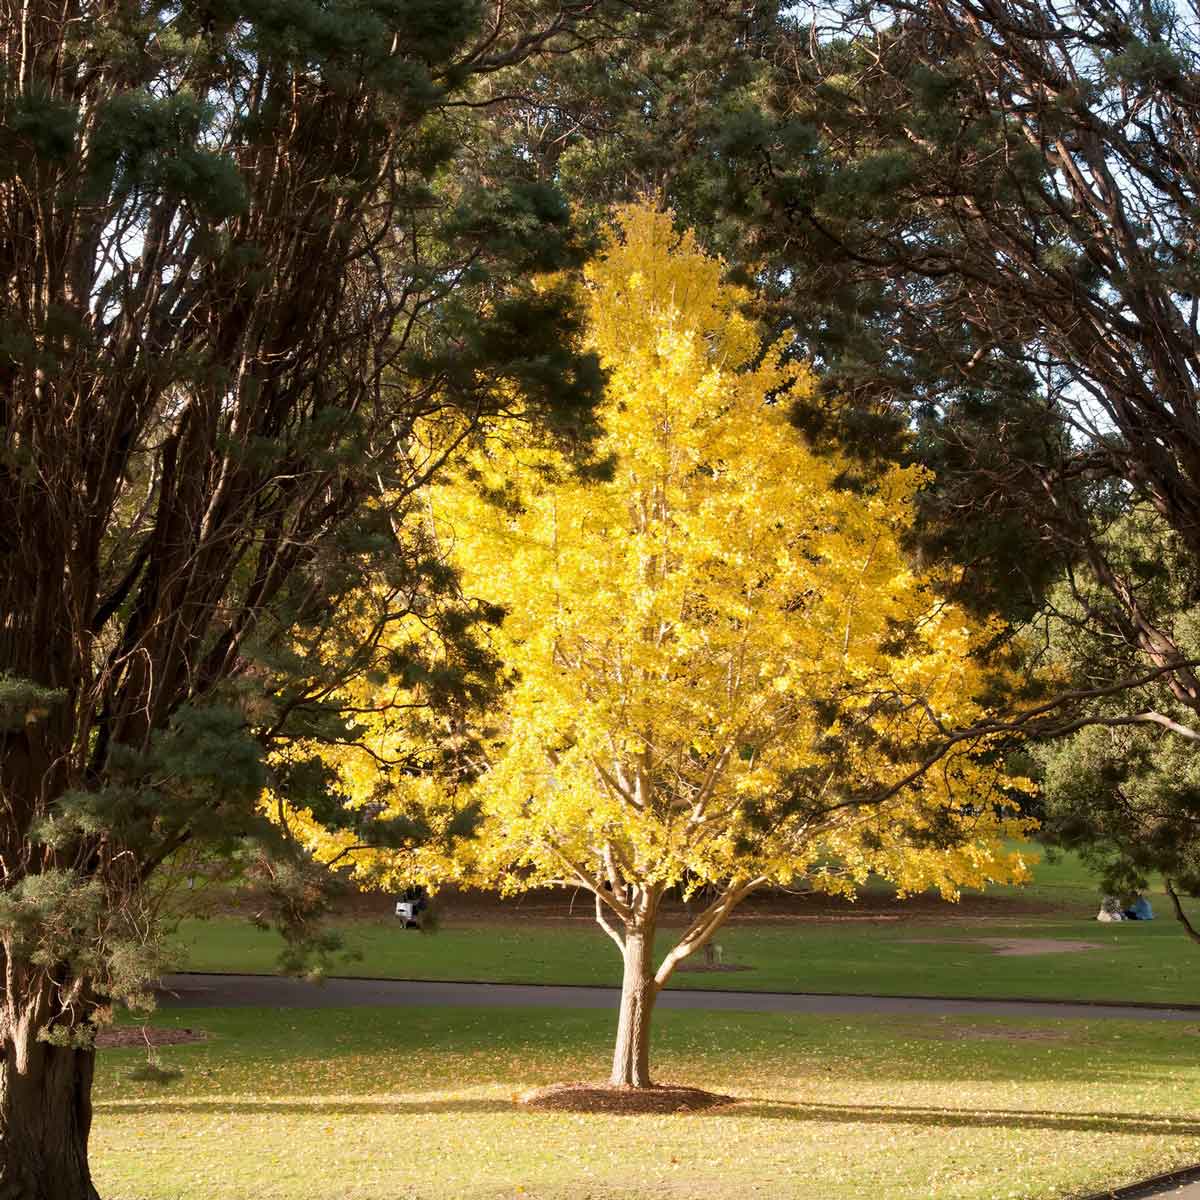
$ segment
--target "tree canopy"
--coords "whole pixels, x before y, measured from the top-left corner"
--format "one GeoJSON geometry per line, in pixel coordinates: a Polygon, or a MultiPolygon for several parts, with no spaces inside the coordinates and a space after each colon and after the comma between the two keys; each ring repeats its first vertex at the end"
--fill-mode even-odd
{"type": "Polygon", "coordinates": [[[913,570],[902,549],[923,471],[895,466],[879,474],[868,491],[839,489],[837,459],[813,454],[787,420],[788,401],[816,386],[810,370],[785,358],[739,310],[745,295],[721,281],[722,265],[674,230],[671,216],[643,206],[624,211],[601,256],[585,269],[589,343],[609,372],[597,451],[612,460],[609,478],[581,480],[561,454],[497,435],[483,440],[465,460],[457,485],[434,488],[430,502],[435,536],[452,549],[467,594],[485,595],[506,609],[495,644],[514,677],[471,797],[480,810],[479,829],[447,863],[426,862],[428,873],[512,891],[553,883],[593,892],[597,917],[625,953],[627,997],[613,1081],[647,1083],[646,1045],[628,1032],[648,1021],[653,995],[681,959],[704,944],[741,898],[767,884],[808,886],[850,893],[874,871],[906,890],[957,887],[1022,876],[1021,858],[1002,850],[1001,838],[1024,827],[1006,811],[1021,781],[1009,779],[980,740],[939,756],[937,771],[926,771],[926,754],[948,732],[981,720],[994,679],[984,653],[996,630],[943,599],[936,578],[913,570]],[[703,887],[717,895],[659,966],[648,961],[659,903],[667,889],[703,887]]]}
{"type": "Polygon", "coordinates": [[[552,160],[568,186],[619,193],[644,174],[660,183],[756,286],[753,307],[819,368],[821,386],[793,403],[793,416],[815,447],[828,447],[868,476],[875,462],[919,462],[932,471],[910,537],[927,562],[958,562],[964,569],[948,583],[957,602],[1062,636],[1061,589],[1088,591],[1095,643],[1110,647],[1107,666],[1032,705],[1014,698],[1008,723],[1014,735],[1051,738],[1091,716],[1139,720],[1149,699],[1166,737],[1193,739],[1200,696],[1193,655],[1150,580],[1113,547],[1111,523],[1152,508],[1195,558],[1197,321],[1193,205],[1199,171],[1193,137],[1200,52],[1195,14],[1185,7],[1098,0],[1064,9],[1023,0],[965,0],[933,4],[872,0],[789,10],[754,5],[726,15],[737,67],[713,81],[704,68],[721,57],[701,30],[681,32],[661,49],[632,49],[622,63],[640,83],[636,103],[553,127],[570,149],[552,160]],[[678,76],[659,69],[673,54],[678,76]],[[1154,676],[1153,698],[1137,682],[1154,676]]]}

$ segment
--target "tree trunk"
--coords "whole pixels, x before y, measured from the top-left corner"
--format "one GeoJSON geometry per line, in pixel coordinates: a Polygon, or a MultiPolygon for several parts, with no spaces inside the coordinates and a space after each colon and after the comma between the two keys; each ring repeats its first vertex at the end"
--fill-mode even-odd
{"type": "Polygon", "coordinates": [[[611,1084],[643,1088],[651,1086],[649,1063],[649,1041],[652,1012],[657,993],[653,964],[654,922],[649,922],[625,931],[623,980],[619,1019],[611,1078],[611,1084]]]}
{"type": "Polygon", "coordinates": [[[0,1073],[0,1200],[99,1200],[88,1167],[88,1140],[92,1115],[91,1094],[95,1051],[58,1046],[37,1040],[35,1023],[28,1018],[6,1024],[0,1073]]]}

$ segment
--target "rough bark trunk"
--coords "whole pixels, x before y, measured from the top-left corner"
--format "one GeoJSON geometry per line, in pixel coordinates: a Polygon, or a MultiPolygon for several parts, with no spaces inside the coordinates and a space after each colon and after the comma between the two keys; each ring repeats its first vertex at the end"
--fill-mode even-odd
{"type": "Polygon", "coordinates": [[[58,1046],[38,1040],[36,1024],[28,1018],[6,1023],[0,1067],[0,1200],[99,1200],[88,1166],[88,1140],[92,1116],[91,1093],[95,1051],[58,1046]]]}
{"type": "Polygon", "coordinates": [[[618,1027],[610,1082],[617,1086],[650,1087],[649,1042],[652,1012],[657,993],[653,964],[654,925],[650,923],[625,930],[623,980],[618,1027]]]}

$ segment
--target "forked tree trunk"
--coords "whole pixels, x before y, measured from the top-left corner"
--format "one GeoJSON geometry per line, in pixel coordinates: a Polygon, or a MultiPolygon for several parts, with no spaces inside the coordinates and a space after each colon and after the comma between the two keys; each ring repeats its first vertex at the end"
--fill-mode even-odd
{"type": "Polygon", "coordinates": [[[652,1087],[649,1064],[649,1044],[652,1014],[657,995],[681,961],[697,950],[708,946],[737,904],[752,891],[766,883],[765,878],[757,877],[728,886],[703,912],[696,916],[676,946],[666,955],[656,974],[653,957],[658,908],[664,887],[631,888],[621,901],[626,907],[618,910],[625,919],[623,937],[603,914],[604,899],[598,890],[596,894],[597,921],[623,949],[623,978],[618,1027],[610,1081],[613,1086],[652,1087]]]}
{"type": "Polygon", "coordinates": [[[623,982],[618,1027],[610,1082],[616,1086],[650,1087],[649,1044],[652,1012],[657,993],[653,964],[654,925],[650,922],[625,930],[623,982]]]}
{"type": "Polygon", "coordinates": [[[13,1022],[10,1011],[3,1036],[3,1058],[0,1062],[0,1200],[99,1200],[88,1167],[88,1140],[92,1116],[91,1093],[95,1051],[53,1045],[37,1039],[35,1023],[27,1017],[13,1022]]]}

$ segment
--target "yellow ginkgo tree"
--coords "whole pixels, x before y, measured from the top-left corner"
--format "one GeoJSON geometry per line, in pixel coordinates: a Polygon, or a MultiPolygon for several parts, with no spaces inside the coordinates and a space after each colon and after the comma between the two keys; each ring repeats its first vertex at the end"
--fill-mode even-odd
{"type": "Polygon", "coordinates": [[[761,344],[758,330],[740,313],[744,295],[721,281],[721,265],[674,231],[671,216],[640,205],[622,211],[604,252],[586,272],[591,342],[609,373],[602,448],[614,465],[610,479],[584,483],[551,453],[494,444],[473,454],[456,484],[435,491],[434,524],[460,567],[465,590],[506,607],[498,648],[515,674],[486,770],[473,790],[481,823],[449,868],[458,880],[510,892],[556,884],[592,892],[597,920],[621,950],[624,975],[612,1084],[649,1086],[649,1027],[655,998],[681,960],[705,944],[743,898],[758,888],[799,883],[847,894],[874,872],[909,892],[1021,878],[1025,865],[1001,843],[1022,828],[1006,798],[1014,786],[972,741],[944,752],[946,733],[983,721],[986,672],[979,655],[997,629],[975,622],[939,594],[938,580],[917,573],[901,549],[923,473],[915,468],[887,470],[863,491],[836,486],[846,463],[813,454],[786,418],[790,398],[815,386],[812,373],[761,344]],[[659,961],[653,950],[663,894],[679,888],[705,895],[707,904],[659,961]]]}
{"type": "MultiPolygon", "coordinates": [[[[1004,775],[983,741],[961,735],[990,717],[982,699],[992,675],[981,652],[998,634],[942,598],[936,578],[915,573],[902,548],[923,472],[893,467],[856,491],[837,486],[848,464],[811,451],[786,417],[790,402],[816,386],[811,371],[768,346],[741,312],[746,295],[721,281],[721,265],[674,231],[670,215],[642,205],[622,211],[604,252],[585,272],[592,346],[609,372],[599,459],[613,464],[609,477],[588,482],[559,452],[521,444],[508,425],[464,454],[454,477],[426,497],[431,552],[458,570],[465,595],[507,610],[492,645],[512,677],[499,709],[471,733],[429,729],[421,740],[454,760],[450,773],[415,769],[413,722],[394,715],[429,702],[422,679],[364,677],[348,700],[360,715],[353,744],[321,751],[351,809],[428,826],[422,838],[363,838],[360,820],[331,825],[312,812],[272,796],[271,807],[320,860],[350,869],[365,887],[451,881],[513,892],[551,884],[592,892],[597,920],[622,951],[624,974],[612,1083],[649,1086],[649,1029],[655,998],[681,960],[707,943],[741,900],[761,887],[801,885],[850,895],[873,872],[908,892],[1021,878],[1025,864],[1002,843],[1025,828],[1008,799],[1023,784],[1004,775]],[[664,895],[680,890],[703,903],[698,914],[658,961],[654,944],[664,895]],[[474,837],[457,836],[464,810],[472,817],[474,837]]],[[[383,650],[402,652],[404,639],[430,642],[425,620],[417,613],[394,627],[383,650]]],[[[437,665],[438,639],[416,656],[437,665]]]]}

